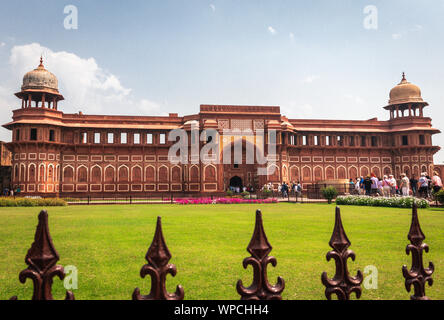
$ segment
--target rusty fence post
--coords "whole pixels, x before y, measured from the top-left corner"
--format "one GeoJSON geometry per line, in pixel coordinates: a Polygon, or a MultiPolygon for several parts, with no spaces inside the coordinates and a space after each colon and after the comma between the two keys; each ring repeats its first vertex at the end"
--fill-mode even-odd
{"type": "MultiPolygon", "coordinates": [[[[61,266],[56,264],[59,259],[59,255],[53,244],[48,225],[48,215],[47,211],[41,211],[38,217],[39,221],[36,230],[34,241],[25,258],[25,263],[29,266],[19,274],[19,281],[24,284],[29,277],[33,282],[33,295],[32,300],[53,300],[52,289],[53,277],[58,276],[62,281],[65,276],[64,268],[61,266]]],[[[65,300],[74,300],[74,294],[70,291],[66,291],[65,300]]],[[[16,295],[10,299],[13,300],[17,300],[16,295]]]]}
{"type": "Polygon", "coordinates": [[[278,277],[277,284],[273,286],[268,282],[267,271],[268,264],[272,264],[275,268],[277,261],[275,257],[267,256],[272,251],[272,247],[268,241],[267,237],[264,230],[261,211],[257,209],[256,216],[256,222],[254,232],[251,240],[246,250],[253,256],[243,259],[243,266],[245,270],[250,264],[254,270],[253,281],[250,287],[246,288],[243,285],[242,280],[238,280],[236,287],[238,292],[241,296],[241,300],[282,300],[281,294],[285,287],[285,282],[283,278],[278,277]]]}
{"type": "Polygon", "coordinates": [[[425,236],[421,229],[419,222],[416,203],[414,203],[412,210],[412,220],[408,238],[411,243],[406,248],[407,255],[412,254],[412,266],[410,270],[404,265],[402,268],[402,272],[405,279],[405,286],[407,291],[410,292],[413,285],[415,293],[411,296],[411,300],[430,300],[425,293],[425,286],[427,282],[431,287],[433,283],[432,275],[434,271],[434,266],[432,262],[429,262],[429,267],[425,269],[423,263],[423,252],[429,252],[429,246],[422,241],[425,240],[425,236]]]}
{"type": "Polygon", "coordinates": [[[356,277],[351,277],[348,272],[347,261],[350,257],[354,262],[355,258],[355,253],[348,249],[351,244],[344,230],[341,219],[340,208],[337,206],[335,216],[335,224],[333,233],[329,245],[334,249],[328,252],[326,256],[328,262],[333,258],[336,263],[336,272],[333,279],[329,279],[326,272],[323,272],[321,279],[322,283],[326,288],[325,295],[328,300],[331,300],[332,294],[336,294],[339,300],[350,300],[350,296],[352,292],[355,292],[357,298],[360,298],[362,291],[361,285],[363,280],[363,273],[358,269],[356,277]]]}
{"type": "Polygon", "coordinates": [[[184,290],[182,286],[178,285],[175,293],[168,293],[166,290],[166,278],[168,274],[175,276],[177,272],[176,266],[168,263],[171,258],[171,254],[165,242],[162,230],[161,217],[158,217],[156,229],[154,237],[145,257],[148,263],[143,266],[140,271],[140,275],[143,279],[147,275],[151,275],[151,291],[149,295],[141,295],[139,287],[135,289],[132,296],[132,300],[183,300],[184,296],[184,290]]]}

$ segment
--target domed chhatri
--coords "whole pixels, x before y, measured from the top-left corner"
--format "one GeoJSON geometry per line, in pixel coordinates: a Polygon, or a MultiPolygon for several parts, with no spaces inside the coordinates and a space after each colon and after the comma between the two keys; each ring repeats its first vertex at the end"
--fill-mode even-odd
{"type": "Polygon", "coordinates": [[[25,74],[23,81],[22,90],[28,90],[32,89],[43,90],[47,90],[57,94],[59,93],[58,88],[58,81],[55,75],[50,72],[44,68],[43,62],[43,58],[41,56],[40,61],[40,65],[35,69],[25,74]]]}
{"type": "Polygon", "coordinates": [[[44,68],[43,59],[41,56],[39,66],[35,69],[25,74],[20,92],[16,93],[15,95],[22,100],[22,108],[31,108],[34,102],[36,108],[45,108],[57,110],[58,101],[64,100],[63,96],[59,93],[58,86],[58,81],[56,76],[44,68]]]}
{"type": "Polygon", "coordinates": [[[409,117],[423,117],[423,111],[424,107],[430,105],[422,99],[421,90],[419,87],[407,81],[405,74],[403,72],[401,82],[393,88],[390,92],[390,97],[389,104],[383,108],[390,111],[390,119],[409,117]]]}
{"type": "Polygon", "coordinates": [[[421,91],[419,87],[411,83],[406,80],[405,73],[403,73],[402,77],[402,81],[395,87],[390,91],[390,97],[389,104],[391,105],[395,104],[412,103],[424,102],[421,95],[421,91]]]}

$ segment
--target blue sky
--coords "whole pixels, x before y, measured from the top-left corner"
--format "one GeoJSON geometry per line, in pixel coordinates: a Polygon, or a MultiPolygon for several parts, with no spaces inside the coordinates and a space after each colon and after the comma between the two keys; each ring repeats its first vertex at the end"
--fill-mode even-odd
{"type": "MultiPolygon", "coordinates": [[[[406,72],[408,80],[420,86],[425,100],[431,104],[425,113],[433,119],[433,126],[444,131],[443,91],[444,67],[444,1],[432,0],[414,1],[410,0],[372,1],[349,0],[335,1],[258,0],[238,1],[225,0],[91,1],[7,1],[3,0],[0,16],[0,102],[3,110],[0,117],[2,124],[10,120],[12,110],[20,105],[12,94],[20,89],[21,78],[25,72],[37,66],[39,55],[43,53],[46,67],[58,76],[62,93],[66,99],[60,107],[66,112],[125,114],[162,114],[175,111],[182,115],[197,113],[200,104],[280,105],[283,113],[292,118],[367,119],[375,117],[385,121],[389,114],[381,108],[387,104],[390,89],[400,81],[402,71],[406,72]],[[70,3],[78,8],[79,25],[77,30],[65,30],[63,23],[65,18],[64,7],[70,3]],[[364,29],[363,22],[366,16],[363,9],[372,4],[378,9],[378,28],[373,30],[364,29]]],[[[444,134],[435,137],[435,144],[444,146],[444,134]]],[[[8,132],[1,128],[0,139],[10,140],[8,132]]],[[[444,163],[444,151],[434,161],[444,163]]]]}

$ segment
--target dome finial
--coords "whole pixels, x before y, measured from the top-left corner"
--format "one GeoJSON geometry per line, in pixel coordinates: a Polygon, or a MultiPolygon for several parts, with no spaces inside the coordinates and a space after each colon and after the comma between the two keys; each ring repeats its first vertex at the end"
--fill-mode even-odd
{"type": "Polygon", "coordinates": [[[402,76],[402,80],[405,81],[406,81],[405,71],[404,73],[403,71],[402,76]]]}
{"type": "Polygon", "coordinates": [[[43,64],[43,59],[42,54],[40,58],[40,63],[39,67],[44,67],[43,64]]]}

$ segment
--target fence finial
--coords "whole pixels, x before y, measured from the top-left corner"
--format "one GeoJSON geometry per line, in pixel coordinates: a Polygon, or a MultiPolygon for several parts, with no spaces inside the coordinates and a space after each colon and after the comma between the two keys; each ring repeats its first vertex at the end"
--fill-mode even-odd
{"type": "MultiPolygon", "coordinates": [[[[38,217],[39,221],[36,230],[34,241],[25,258],[25,263],[29,266],[19,274],[19,279],[21,283],[25,283],[27,278],[33,280],[34,288],[32,300],[53,300],[52,289],[53,277],[58,276],[62,281],[65,276],[64,268],[61,266],[56,264],[59,259],[59,255],[53,244],[48,225],[48,215],[47,211],[41,211],[38,217]]],[[[70,291],[66,292],[65,300],[74,300],[74,294],[70,291]]],[[[18,298],[14,297],[10,298],[15,300],[18,298]]]]}
{"type": "Polygon", "coordinates": [[[421,229],[419,222],[416,202],[414,202],[412,210],[412,220],[408,238],[412,244],[407,245],[406,252],[408,256],[412,252],[412,266],[409,272],[407,265],[402,267],[403,275],[405,279],[405,286],[407,291],[410,292],[413,285],[415,294],[411,296],[411,300],[431,300],[425,294],[425,284],[428,283],[431,287],[433,283],[432,275],[434,271],[434,266],[432,262],[429,262],[429,268],[424,269],[423,262],[423,251],[428,252],[430,247],[422,241],[425,240],[425,236],[421,229]]]}
{"type": "Polygon", "coordinates": [[[237,285],[237,290],[240,295],[242,300],[282,300],[281,294],[286,286],[283,278],[279,277],[275,286],[269,284],[267,274],[267,266],[270,262],[274,267],[278,264],[276,258],[268,256],[272,249],[272,247],[269,243],[263,227],[261,210],[257,210],[256,215],[256,220],[255,229],[251,240],[246,250],[253,256],[243,259],[243,267],[246,269],[250,264],[254,271],[253,281],[250,287],[246,288],[243,285],[242,280],[238,280],[237,285]]]}
{"type": "Polygon", "coordinates": [[[350,296],[352,292],[355,292],[357,298],[360,298],[362,291],[361,285],[363,280],[362,272],[358,269],[356,277],[350,277],[348,270],[347,263],[348,257],[355,261],[355,253],[348,249],[351,244],[344,230],[341,219],[340,208],[336,206],[335,220],[335,224],[332,236],[329,244],[334,250],[328,252],[326,256],[328,262],[333,258],[336,263],[336,273],[333,279],[329,279],[326,272],[323,272],[321,278],[322,282],[326,288],[325,293],[328,300],[331,300],[332,294],[336,294],[339,300],[350,300],[350,296]]]}
{"type": "Polygon", "coordinates": [[[132,296],[134,300],[183,300],[184,296],[184,290],[182,286],[178,285],[175,293],[168,293],[165,284],[167,275],[170,274],[174,277],[177,273],[176,266],[168,263],[171,258],[171,254],[167,246],[163,235],[161,221],[161,217],[158,217],[156,229],[154,237],[145,257],[148,263],[143,266],[140,272],[141,277],[143,278],[147,275],[151,275],[151,291],[149,295],[141,295],[139,287],[135,289],[132,296]]]}

